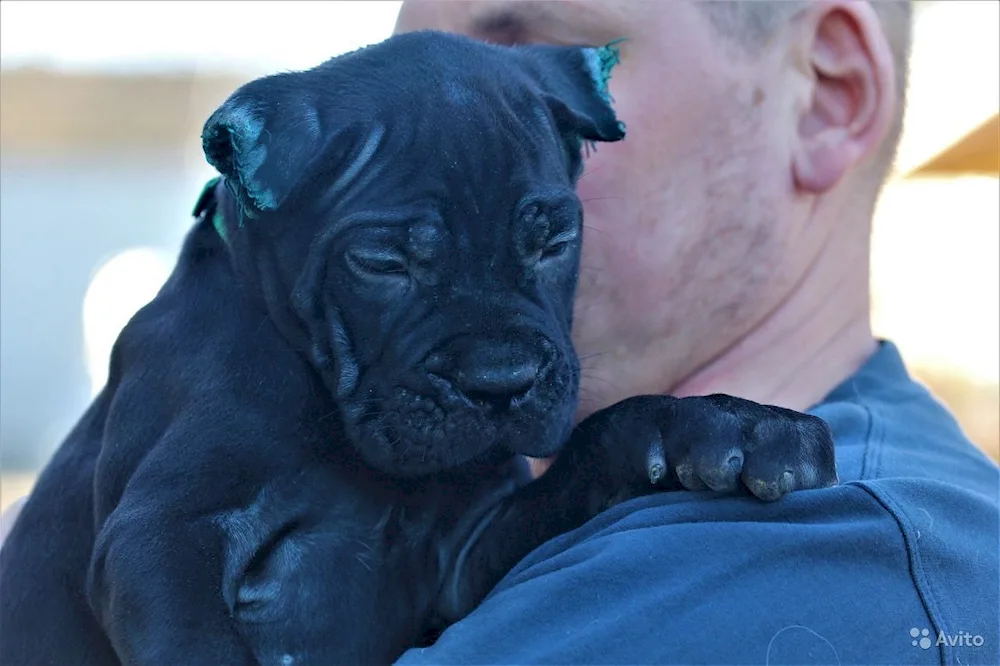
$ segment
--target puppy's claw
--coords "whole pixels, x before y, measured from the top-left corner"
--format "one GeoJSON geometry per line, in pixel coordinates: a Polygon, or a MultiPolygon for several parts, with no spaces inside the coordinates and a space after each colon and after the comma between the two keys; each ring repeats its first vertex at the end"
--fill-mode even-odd
{"type": "Polygon", "coordinates": [[[795,475],[790,471],[785,471],[781,476],[778,483],[779,488],[783,495],[795,490],[796,484],[795,475]]]}
{"type": "Polygon", "coordinates": [[[658,432],[650,445],[647,454],[646,467],[649,480],[652,485],[656,485],[665,475],[667,465],[661,436],[658,432]]]}

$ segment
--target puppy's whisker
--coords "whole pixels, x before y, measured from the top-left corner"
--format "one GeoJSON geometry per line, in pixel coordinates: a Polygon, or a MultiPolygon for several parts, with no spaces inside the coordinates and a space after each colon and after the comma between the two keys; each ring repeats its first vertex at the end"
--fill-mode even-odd
{"type": "Polygon", "coordinates": [[[579,395],[582,400],[590,400],[591,398],[595,398],[599,399],[602,393],[591,389],[587,389],[584,387],[580,387],[579,391],[579,395]]]}
{"type": "Polygon", "coordinates": [[[373,570],[367,560],[368,559],[363,553],[358,553],[355,555],[355,559],[370,572],[373,570]]]}
{"type": "Polygon", "coordinates": [[[316,423],[323,423],[332,418],[338,417],[340,415],[339,411],[335,410],[321,416],[316,419],[316,423]]]}
{"type": "Polygon", "coordinates": [[[610,232],[607,230],[601,229],[588,225],[584,224],[583,227],[585,231],[596,233],[600,233],[605,234],[610,232]]]}
{"type": "Polygon", "coordinates": [[[617,391],[619,388],[616,384],[605,378],[601,377],[597,375],[589,375],[582,372],[581,375],[581,379],[585,379],[595,381],[599,381],[617,391]]]}
{"type": "Polygon", "coordinates": [[[615,196],[605,196],[601,197],[593,197],[585,199],[581,199],[581,203],[585,203],[593,201],[612,200],[616,200],[620,201],[624,198],[615,196]]]}
{"type": "Polygon", "coordinates": [[[268,315],[264,315],[254,334],[255,337],[259,335],[261,331],[265,324],[269,321],[270,317],[268,315]]]}
{"type": "Polygon", "coordinates": [[[603,164],[592,169],[585,171],[579,176],[578,181],[582,180],[586,177],[598,171],[603,168],[603,164]]]}

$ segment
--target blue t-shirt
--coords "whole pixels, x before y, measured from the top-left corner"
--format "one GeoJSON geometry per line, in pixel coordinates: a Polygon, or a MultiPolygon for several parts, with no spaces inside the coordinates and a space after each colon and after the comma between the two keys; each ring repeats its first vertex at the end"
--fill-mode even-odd
{"type": "Polygon", "coordinates": [[[834,432],[841,485],[830,489],[795,492],[776,503],[690,492],[663,493],[618,505],[575,531],[548,542],[526,557],[472,614],[446,631],[433,647],[407,651],[400,664],[828,664],[1000,664],[998,621],[999,468],[967,440],[950,414],[923,388],[909,377],[896,347],[885,341],[866,365],[810,412],[827,420],[834,432]]]}

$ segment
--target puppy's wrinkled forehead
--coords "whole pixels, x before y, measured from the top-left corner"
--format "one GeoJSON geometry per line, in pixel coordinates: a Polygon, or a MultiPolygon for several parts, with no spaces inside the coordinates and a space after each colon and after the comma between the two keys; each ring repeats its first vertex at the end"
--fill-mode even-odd
{"type": "MultiPolygon", "coordinates": [[[[225,178],[247,218],[280,211],[287,199],[322,195],[326,204],[349,210],[352,200],[377,188],[388,197],[405,190],[443,198],[494,192],[498,180],[558,181],[571,186],[579,172],[583,142],[619,141],[625,133],[611,106],[606,83],[617,58],[616,48],[538,46],[502,47],[444,33],[430,31],[405,34],[331,60],[311,70],[276,75],[252,81],[235,92],[207,121],[202,134],[206,158],[225,178]]],[[[466,205],[491,205],[496,202],[469,200],[466,205]]]]}
{"type": "Polygon", "coordinates": [[[359,131],[370,138],[367,147],[377,149],[357,151],[360,158],[370,158],[373,180],[354,179],[359,186],[383,190],[386,201],[399,197],[437,203],[445,207],[477,212],[510,205],[517,192],[536,187],[570,185],[576,162],[569,157],[571,149],[552,116],[536,96],[521,86],[513,86],[505,94],[493,81],[490,87],[462,76],[438,81],[423,96],[413,95],[411,107],[422,107],[421,121],[400,123],[390,115],[377,116],[376,124],[363,126],[359,131]]]}

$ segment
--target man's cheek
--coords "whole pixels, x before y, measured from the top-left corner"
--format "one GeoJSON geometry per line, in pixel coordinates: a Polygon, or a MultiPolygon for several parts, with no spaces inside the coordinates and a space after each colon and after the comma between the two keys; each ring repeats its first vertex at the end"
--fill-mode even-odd
{"type": "Polygon", "coordinates": [[[637,176],[629,165],[629,150],[621,143],[614,144],[599,144],[597,148],[584,163],[583,172],[577,184],[576,191],[583,205],[585,223],[588,227],[604,229],[608,226],[620,227],[631,206],[630,190],[635,189],[630,182],[637,176]]]}

